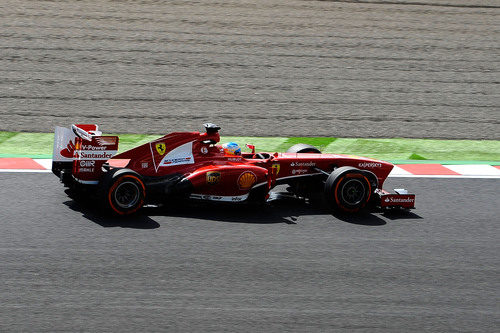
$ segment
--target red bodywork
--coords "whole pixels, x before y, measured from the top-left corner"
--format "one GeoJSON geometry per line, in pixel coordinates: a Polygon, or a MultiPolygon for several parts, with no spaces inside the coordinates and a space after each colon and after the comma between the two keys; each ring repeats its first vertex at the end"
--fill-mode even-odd
{"type": "Polygon", "coordinates": [[[243,200],[252,187],[265,185],[270,188],[277,184],[284,183],[288,180],[323,174],[321,170],[330,173],[335,167],[346,166],[351,166],[373,172],[377,177],[380,188],[394,166],[390,163],[356,156],[329,154],[301,153],[243,153],[242,156],[225,155],[222,147],[208,142],[216,142],[220,140],[218,132],[213,134],[193,132],[194,133],[173,133],[118,155],[112,159],[129,160],[125,167],[135,171],[143,176],[157,177],[180,173],[190,180],[194,187],[193,195],[202,195],[208,199],[212,196],[226,198],[236,201],[243,200]],[[168,159],[168,153],[184,145],[189,145],[192,156],[174,155],[174,159],[168,159]],[[242,177],[249,178],[249,185],[241,187],[242,177]],[[165,145],[165,150],[160,149],[165,145]]]}
{"type": "Polygon", "coordinates": [[[114,153],[118,150],[118,137],[96,135],[85,138],[77,137],[73,161],[73,177],[77,182],[97,184],[106,170],[100,167],[107,160],[111,167],[118,165],[134,171],[144,178],[146,186],[175,176],[190,183],[190,197],[196,199],[236,202],[245,201],[253,190],[259,189],[260,195],[266,196],[275,185],[291,183],[295,181],[326,177],[335,169],[344,166],[350,166],[373,173],[377,180],[377,187],[382,207],[397,206],[407,208],[414,208],[414,195],[412,202],[408,197],[381,191],[383,184],[393,167],[391,163],[373,159],[349,155],[312,153],[244,153],[240,156],[226,155],[222,147],[216,144],[220,141],[218,130],[203,132],[182,132],[172,133],[155,140],[114,156],[108,160],[107,151],[114,153]],[[98,153],[84,155],[96,158],[87,159],[82,156],[82,151],[93,151],[98,153]]]}

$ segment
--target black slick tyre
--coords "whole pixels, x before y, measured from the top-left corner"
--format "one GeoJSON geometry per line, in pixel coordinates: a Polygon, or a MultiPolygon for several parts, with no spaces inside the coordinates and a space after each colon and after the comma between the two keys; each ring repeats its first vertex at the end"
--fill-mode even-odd
{"type": "Polygon", "coordinates": [[[146,191],[144,183],[141,176],[135,172],[129,169],[115,169],[106,174],[102,182],[101,193],[105,208],[114,214],[121,215],[129,215],[135,213],[143,206],[146,195],[146,191]]]}
{"type": "Polygon", "coordinates": [[[285,152],[290,153],[321,153],[321,151],[317,148],[311,145],[300,143],[292,146],[285,152]]]}
{"type": "Polygon", "coordinates": [[[336,211],[344,213],[357,213],[363,210],[363,209],[369,201],[374,189],[366,173],[354,167],[340,167],[332,172],[327,179],[324,190],[325,202],[336,211]]]}

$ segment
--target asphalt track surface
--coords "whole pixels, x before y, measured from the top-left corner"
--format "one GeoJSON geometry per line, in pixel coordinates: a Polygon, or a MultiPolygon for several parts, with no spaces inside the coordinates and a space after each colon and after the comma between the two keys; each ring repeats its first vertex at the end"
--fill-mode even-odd
{"type": "Polygon", "coordinates": [[[49,1],[3,0],[0,4],[0,130],[51,132],[56,125],[67,126],[73,123],[98,122],[105,132],[132,133],[166,133],[174,131],[200,130],[202,122],[211,121],[223,126],[223,135],[260,136],[395,137],[432,138],[500,139],[500,4],[495,0],[296,1],[292,0],[173,1],[49,1]]]}
{"type": "Polygon", "coordinates": [[[62,186],[51,173],[34,174],[4,173],[0,175],[2,197],[0,204],[0,332],[106,331],[121,332],[155,331],[222,332],[346,331],[367,332],[497,332],[500,323],[499,298],[500,249],[498,223],[500,208],[498,179],[454,179],[390,178],[386,188],[405,186],[417,193],[417,210],[407,215],[371,214],[356,218],[339,217],[302,203],[284,202],[258,212],[203,206],[176,207],[167,210],[147,209],[139,216],[123,220],[99,215],[89,206],[76,203],[65,195],[62,186]]]}

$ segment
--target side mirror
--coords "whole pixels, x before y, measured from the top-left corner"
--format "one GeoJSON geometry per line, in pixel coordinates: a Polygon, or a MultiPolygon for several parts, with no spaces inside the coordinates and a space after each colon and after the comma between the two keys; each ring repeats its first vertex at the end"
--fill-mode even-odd
{"type": "Polygon", "coordinates": [[[251,149],[251,153],[254,154],[255,154],[255,145],[247,144],[246,143],[246,147],[250,149],[251,149]]]}

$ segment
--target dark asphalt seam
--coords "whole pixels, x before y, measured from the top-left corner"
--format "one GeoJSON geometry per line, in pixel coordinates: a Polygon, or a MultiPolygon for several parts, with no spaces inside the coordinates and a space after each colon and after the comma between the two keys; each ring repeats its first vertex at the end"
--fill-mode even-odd
{"type": "Polygon", "coordinates": [[[302,101],[286,100],[282,101],[260,100],[250,100],[236,99],[232,100],[224,99],[213,99],[207,98],[193,99],[171,98],[134,98],[120,97],[116,98],[104,97],[76,97],[54,96],[35,96],[5,95],[0,97],[0,99],[40,100],[54,100],[69,101],[73,100],[82,101],[128,101],[132,102],[136,101],[143,102],[188,102],[192,103],[205,102],[232,103],[255,103],[278,104],[308,104],[331,105],[343,105],[347,104],[352,105],[367,105],[390,106],[417,106],[434,107],[438,106],[445,107],[462,107],[485,108],[492,108],[497,109],[499,105],[478,105],[474,104],[470,105],[464,104],[451,104],[447,103],[437,104],[413,103],[385,103],[363,102],[353,102],[317,101],[302,101]]]}
{"type": "Polygon", "coordinates": [[[500,8],[500,6],[492,5],[485,5],[463,4],[456,4],[436,3],[414,2],[385,1],[355,0],[312,0],[315,1],[330,2],[343,3],[364,4],[387,5],[415,6],[436,7],[443,7],[466,8],[477,8],[492,9],[496,9],[500,8]]]}
{"type": "MultiPolygon", "coordinates": [[[[500,84],[500,81],[488,81],[466,80],[461,81],[455,80],[433,80],[411,79],[393,79],[389,78],[385,79],[371,78],[342,78],[330,77],[326,78],[316,77],[308,77],[300,76],[300,78],[304,80],[321,81],[350,81],[373,82],[402,82],[419,83],[468,84],[500,84]]],[[[83,74],[88,75],[103,74],[103,71],[96,72],[90,71],[85,71],[43,70],[37,69],[39,70],[29,70],[31,79],[33,73],[77,74],[83,74]]],[[[133,76],[160,77],[164,78],[165,74],[147,73],[127,73],[126,76],[133,76]]],[[[240,79],[240,78],[249,79],[261,78],[257,75],[224,75],[225,79],[231,78],[240,79]]],[[[0,68],[0,72],[26,73],[26,69],[4,69],[0,68]]],[[[276,76],[266,75],[266,79],[282,79],[285,77],[288,79],[295,78],[294,76],[276,76]]],[[[194,75],[187,74],[169,73],[169,77],[191,77],[194,75]]],[[[25,82],[25,79],[16,79],[8,78],[3,81],[11,80],[14,82],[25,82]]],[[[63,79],[59,79],[58,82],[67,82],[70,84],[78,82],[63,79]]],[[[43,80],[43,82],[56,82],[55,80],[33,79],[31,80],[43,80]]],[[[101,83],[101,80],[88,80],[85,82],[92,82],[101,83]]],[[[122,81],[109,81],[112,82],[122,83],[122,81]]],[[[154,81],[148,81],[148,83],[154,84],[154,81]]],[[[126,85],[135,85],[131,82],[126,85]]]]}

